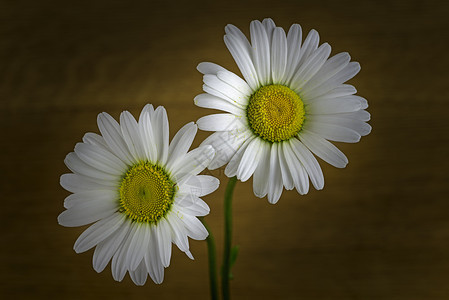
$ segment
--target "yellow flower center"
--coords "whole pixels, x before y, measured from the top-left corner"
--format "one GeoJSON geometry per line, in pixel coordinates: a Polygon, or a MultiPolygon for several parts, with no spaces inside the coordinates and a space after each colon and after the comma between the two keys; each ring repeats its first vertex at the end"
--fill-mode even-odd
{"type": "Polygon", "coordinates": [[[167,214],[172,205],[175,193],[175,185],[170,179],[167,173],[160,166],[154,165],[148,162],[142,162],[131,167],[126,174],[121,183],[120,190],[120,211],[133,220],[141,222],[156,223],[167,214]]]}
{"type": "Polygon", "coordinates": [[[261,87],[250,97],[247,109],[247,115],[250,126],[255,134],[259,136],[263,139],[270,142],[278,142],[287,140],[298,134],[302,127],[305,117],[304,105],[299,95],[286,86],[276,84],[261,87]]]}

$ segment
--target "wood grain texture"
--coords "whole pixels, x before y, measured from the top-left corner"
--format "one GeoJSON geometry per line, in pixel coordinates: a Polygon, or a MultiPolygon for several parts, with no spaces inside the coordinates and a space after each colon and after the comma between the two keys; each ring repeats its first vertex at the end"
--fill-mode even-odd
{"type": "MultiPolygon", "coordinates": [[[[149,281],[144,287],[135,287],[127,276],[121,284],[113,281],[109,267],[99,275],[91,267],[92,251],[77,256],[71,247],[84,228],[62,228],[56,221],[67,193],[59,185],[59,176],[68,171],[62,161],[87,130],[97,132],[96,115],[105,110],[117,118],[123,109],[137,114],[147,102],[165,106],[169,116],[171,137],[184,124],[211,112],[194,106],[192,98],[201,92],[201,75],[194,69],[200,61],[214,61],[234,71],[239,72],[223,43],[224,26],[231,22],[248,33],[250,20],[270,17],[286,29],[293,23],[300,23],[305,31],[315,28],[333,48],[332,53],[347,51],[362,65],[362,71],[351,82],[370,103],[373,131],[358,144],[338,144],[351,163],[342,171],[321,162],[326,182],[325,189],[300,196],[295,191],[285,192],[276,206],[253,196],[251,181],[237,184],[234,206],[234,242],[240,245],[240,254],[233,272],[232,291],[234,299],[449,299],[449,189],[447,171],[449,167],[448,79],[449,1],[252,1],[120,2],[116,1],[62,2],[48,1],[0,1],[0,121],[2,137],[0,141],[1,199],[0,298],[13,299],[51,298],[82,299],[99,298],[208,299],[207,255],[205,242],[191,241],[191,249],[197,260],[191,261],[175,249],[163,284],[158,286],[149,281]]],[[[227,180],[222,170],[211,172],[222,181],[221,189],[204,199],[210,204],[211,214],[206,219],[215,233],[220,258],[222,242],[222,198],[227,180]]],[[[208,135],[202,131],[195,140],[195,147],[208,135]]]]}

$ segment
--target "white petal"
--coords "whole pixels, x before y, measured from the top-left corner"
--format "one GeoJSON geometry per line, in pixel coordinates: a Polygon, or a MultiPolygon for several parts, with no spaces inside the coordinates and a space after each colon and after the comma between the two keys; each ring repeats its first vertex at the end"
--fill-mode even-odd
{"type": "Polygon", "coordinates": [[[320,69],[326,61],[329,56],[331,51],[331,47],[326,43],[324,43],[300,66],[298,70],[295,74],[291,81],[291,88],[295,91],[300,92],[303,88],[308,82],[320,69]]]}
{"type": "Polygon", "coordinates": [[[150,117],[152,116],[154,112],[154,108],[152,104],[146,104],[142,110],[139,117],[139,120],[141,120],[143,116],[144,115],[148,113],[150,116],[150,117]]]}
{"type": "Polygon", "coordinates": [[[370,120],[371,118],[371,117],[370,113],[364,110],[360,110],[358,111],[347,113],[343,113],[335,114],[336,117],[346,118],[358,120],[366,122],[370,120]]]}
{"type": "MultiPolygon", "coordinates": [[[[247,82],[242,79],[237,75],[227,70],[223,70],[225,71],[220,71],[216,74],[218,78],[239,91],[244,95],[249,97],[253,92],[251,88],[247,83],[247,82]]],[[[247,105],[248,102],[246,98],[246,101],[243,101],[239,103],[242,105],[247,105]]]]}
{"type": "Polygon", "coordinates": [[[314,115],[312,120],[316,122],[331,124],[340,126],[348,128],[353,130],[360,134],[361,136],[365,136],[371,132],[371,126],[365,122],[355,119],[341,117],[340,114],[332,114],[330,115],[314,115]]]}
{"type": "Polygon", "coordinates": [[[300,160],[308,174],[312,183],[317,190],[321,190],[324,186],[324,179],[322,171],[320,166],[316,159],[304,145],[297,139],[294,138],[290,140],[291,142],[292,148],[296,156],[300,160]]]}
{"type": "Polygon", "coordinates": [[[299,135],[300,141],[316,155],[328,163],[338,168],[343,168],[347,166],[348,160],[346,156],[336,147],[331,143],[317,135],[307,131],[303,129],[299,135]]]}
{"type": "Polygon", "coordinates": [[[279,144],[277,143],[273,143],[271,148],[270,159],[270,167],[268,177],[269,175],[268,190],[268,199],[269,203],[274,204],[278,201],[282,193],[283,187],[282,181],[282,177],[277,153],[279,144]]]}
{"type": "Polygon", "coordinates": [[[312,99],[325,94],[347,81],[354,77],[360,70],[360,64],[356,62],[350,62],[340,71],[330,78],[314,88],[310,89],[305,88],[302,92],[301,96],[306,99],[312,99]]]}
{"type": "Polygon", "coordinates": [[[290,140],[281,144],[286,161],[287,165],[289,166],[289,170],[293,180],[294,185],[299,194],[304,195],[308,193],[309,187],[309,179],[307,173],[304,168],[303,164],[301,162],[294,153],[293,146],[290,140]]]}
{"type": "Polygon", "coordinates": [[[310,103],[306,104],[306,111],[310,114],[332,114],[339,113],[352,112],[360,110],[362,106],[360,99],[361,98],[357,96],[352,95],[333,99],[329,99],[317,100],[310,103]]]}
{"type": "Polygon", "coordinates": [[[93,267],[98,273],[103,271],[111,259],[115,254],[120,246],[124,241],[130,229],[130,222],[124,222],[122,226],[113,233],[106,239],[99,243],[95,249],[93,257],[93,267]]]}
{"type": "Polygon", "coordinates": [[[248,95],[241,92],[237,89],[232,86],[221,80],[215,75],[208,74],[203,76],[203,80],[206,86],[203,87],[205,91],[209,93],[218,97],[223,98],[229,102],[235,104],[235,105],[247,103],[248,101],[248,95]]]}
{"type": "Polygon", "coordinates": [[[263,26],[264,26],[267,33],[268,38],[270,45],[272,40],[273,32],[276,26],[274,22],[271,18],[265,18],[262,22],[263,26]]]}
{"type": "Polygon", "coordinates": [[[129,262],[128,269],[132,271],[136,270],[138,266],[144,257],[149,246],[150,234],[151,229],[149,224],[136,222],[137,229],[134,234],[131,241],[127,252],[127,256],[126,261],[129,262]]]}
{"type": "Polygon", "coordinates": [[[100,148],[105,151],[111,152],[110,148],[109,148],[104,139],[101,135],[95,134],[97,133],[87,132],[83,137],[83,142],[100,148]]]}
{"type": "Polygon", "coordinates": [[[242,40],[238,38],[234,35],[224,35],[224,41],[240,70],[243,76],[250,87],[255,91],[260,86],[258,76],[250,54],[246,48],[246,44],[242,40]]]}
{"type": "MultiPolygon", "coordinates": [[[[320,100],[329,99],[333,99],[341,97],[349,96],[357,93],[357,90],[351,85],[346,84],[342,84],[334,88],[326,93],[319,96],[311,99],[307,97],[307,102],[310,102],[320,100]]],[[[309,85],[307,85],[308,89],[309,85]]]]}
{"type": "Polygon", "coordinates": [[[86,225],[110,216],[116,212],[118,208],[116,199],[112,198],[113,192],[102,191],[104,195],[98,195],[101,193],[82,193],[73,194],[66,199],[66,202],[73,202],[69,205],[70,207],[58,216],[58,224],[68,227],[74,227],[86,225]]]}
{"type": "Polygon", "coordinates": [[[197,120],[198,128],[205,131],[227,131],[235,129],[244,128],[245,124],[245,121],[243,117],[239,117],[228,113],[221,114],[214,114],[205,116],[197,120]]]}
{"type": "Polygon", "coordinates": [[[174,174],[172,175],[176,178],[175,181],[181,184],[180,182],[185,179],[189,179],[192,175],[196,175],[207,167],[210,162],[215,155],[215,151],[213,147],[209,145],[207,145],[200,147],[196,148],[185,155],[185,157],[181,158],[168,170],[174,174]]]}
{"type": "Polygon", "coordinates": [[[150,119],[154,118],[154,112],[148,111],[144,113],[142,112],[139,118],[139,121],[137,125],[140,136],[141,141],[140,142],[143,151],[142,156],[147,160],[154,163],[157,161],[158,153],[157,143],[159,142],[155,136],[156,131],[153,127],[152,120],[150,119]]]}
{"type": "Polygon", "coordinates": [[[118,175],[120,176],[124,174],[128,168],[120,159],[110,152],[102,149],[96,146],[92,146],[91,144],[81,143],[77,143],[75,147],[75,152],[81,160],[82,160],[87,164],[95,168],[113,175],[118,175]]]}
{"type": "Polygon", "coordinates": [[[132,280],[135,284],[139,286],[143,286],[146,282],[148,275],[148,273],[144,260],[142,260],[139,265],[136,269],[135,271],[130,271],[129,273],[132,280]]]}
{"type": "Polygon", "coordinates": [[[170,263],[172,247],[171,242],[171,236],[169,224],[167,222],[165,218],[162,218],[159,222],[155,229],[157,236],[159,250],[160,260],[162,264],[164,267],[168,267],[170,263]]]}
{"type": "Polygon", "coordinates": [[[192,205],[199,199],[199,197],[192,193],[180,189],[176,195],[174,202],[177,206],[178,207],[182,208],[191,206],[192,205]]]}
{"type": "Polygon", "coordinates": [[[119,247],[118,251],[114,255],[111,262],[111,269],[114,280],[118,281],[122,281],[127,271],[128,262],[126,260],[126,255],[132,240],[134,234],[137,229],[137,223],[131,223],[128,233],[119,247]]]}
{"type": "Polygon", "coordinates": [[[253,53],[254,65],[257,72],[260,84],[265,85],[271,83],[270,52],[270,45],[268,39],[267,33],[264,27],[260,21],[255,20],[250,23],[251,45],[252,43],[253,53]]]}
{"type": "MultiPolygon", "coordinates": [[[[226,101],[235,105],[237,105],[237,102],[230,96],[221,92],[222,91],[217,90],[206,84],[203,84],[202,89],[203,87],[203,91],[210,95],[220,98],[226,101]]],[[[216,76],[214,75],[207,75],[210,76],[216,76]]]]}
{"type": "Polygon", "coordinates": [[[225,27],[225,31],[226,35],[231,36],[234,38],[236,38],[242,46],[245,52],[249,54],[251,53],[251,46],[246,37],[237,27],[231,24],[229,24],[225,27]]]}
{"type": "Polygon", "coordinates": [[[145,151],[143,147],[141,138],[139,132],[139,130],[137,122],[130,112],[125,111],[120,114],[120,126],[122,131],[122,135],[127,145],[130,152],[133,156],[135,160],[145,160],[145,151]]]}
{"type": "Polygon", "coordinates": [[[351,57],[347,52],[342,52],[344,53],[339,53],[335,55],[326,61],[320,70],[312,77],[308,83],[304,88],[304,92],[311,90],[322,84],[333,76],[339,72],[345,67],[346,67],[349,62],[351,57]]]}
{"type": "Polygon", "coordinates": [[[161,164],[165,164],[167,160],[168,156],[169,138],[169,125],[168,120],[167,113],[164,107],[159,106],[155,111],[151,119],[154,133],[158,156],[158,160],[161,164]]]}
{"type": "Polygon", "coordinates": [[[173,243],[175,243],[180,250],[185,253],[189,251],[189,245],[188,241],[187,234],[183,225],[179,220],[180,219],[176,216],[176,212],[173,211],[168,217],[166,217],[171,230],[171,235],[173,243]]]}
{"type": "Polygon", "coordinates": [[[202,63],[198,64],[197,69],[199,72],[205,75],[206,74],[211,74],[215,75],[220,71],[227,70],[217,64],[209,62],[200,62],[202,63]]]}
{"type": "Polygon", "coordinates": [[[106,173],[87,164],[78,157],[76,153],[72,152],[65,157],[64,162],[69,169],[76,174],[86,176],[92,179],[100,182],[103,184],[111,186],[111,185],[115,186],[120,180],[120,175],[114,175],[106,173]]]}
{"type": "MultiPolygon", "coordinates": [[[[105,207],[109,206],[113,204],[117,206],[119,197],[118,190],[85,190],[70,195],[65,199],[64,204],[64,208],[70,208],[82,204],[92,202],[98,202],[97,206],[98,205],[105,205],[105,207]]],[[[95,203],[91,205],[96,205],[95,203]]]]}
{"type": "Polygon", "coordinates": [[[294,188],[294,184],[292,176],[290,172],[290,167],[294,167],[288,164],[285,157],[284,149],[283,145],[278,145],[278,156],[282,179],[283,184],[287,190],[291,190],[294,188]]]}
{"type": "Polygon", "coordinates": [[[240,164],[243,155],[246,149],[250,143],[254,138],[259,138],[257,137],[253,136],[249,138],[248,138],[237,151],[228,164],[225,169],[225,175],[228,177],[232,177],[236,175],[237,173],[238,167],[240,164]]]}
{"type": "Polygon", "coordinates": [[[128,165],[132,165],[134,161],[124,140],[122,134],[120,127],[116,120],[106,113],[100,113],[97,118],[97,123],[100,131],[106,143],[112,151],[117,156],[128,165]]]}
{"type": "Polygon", "coordinates": [[[271,145],[270,143],[264,141],[261,149],[262,153],[257,167],[254,173],[253,180],[253,187],[254,193],[257,197],[261,198],[265,197],[268,191],[268,181],[269,179],[267,175],[269,172],[271,145]]]}
{"type": "Polygon", "coordinates": [[[200,94],[195,97],[194,100],[195,105],[199,106],[199,107],[215,109],[225,111],[237,116],[245,116],[246,112],[240,107],[236,105],[240,105],[237,103],[233,104],[228,101],[218,97],[208,94],[200,94]]]}
{"type": "Polygon", "coordinates": [[[245,151],[238,167],[237,174],[237,178],[243,182],[247,181],[252,175],[257,167],[262,154],[263,154],[262,149],[264,145],[263,140],[259,138],[254,138],[248,146],[245,151]]]}
{"type": "Polygon", "coordinates": [[[209,206],[201,199],[195,196],[180,195],[180,198],[176,199],[176,203],[184,213],[194,216],[204,216],[208,214],[209,214],[210,210],[209,206]]]}
{"type": "Polygon", "coordinates": [[[308,34],[301,48],[300,59],[299,57],[298,67],[300,67],[318,47],[319,41],[319,35],[317,31],[313,29],[308,33],[308,34]]]}
{"type": "Polygon", "coordinates": [[[186,251],[188,252],[185,252],[186,256],[192,260],[194,260],[194,258],[191,252],[190,251],[186,251]]]}
{"type": "Polygon", "coordinates": [[[110,235],[116,231],[124,222],[126,217],[121,213],[118,212],[104,219],[103,219],[92,225],[81,234],[75,243],[74,250],[78,253],[84,252],[92,248],[102,241],[106,239],[110,235]]]}
{"type": "Polygon", "coordinates": [[[333,125],[325,123],[315,122],[310,120],[304,124],[304,129],[315,133],[328,140],[340,142],[355,143],[359,141],[361,137],[360,134],[353,130],[348,128],[336,125],[333,125]]]}
{"type": "Polygon", "coordinates": [[[60,180],[60,185],[65,189],[70,192],[75,193],[84,191],[101,190],[105,190],[109,191],[112,190],[116,192],[117,186],[106,185],[101,183],[101,181],[97,181],[94,179],[90,179],[84,176],[71,173],[61,175],[60,180]]]}
{"type": "Polygon", "coordinates": [[[282,82],[287,84],[291,78],[296,70],[300,58],[302,38],[302,30],[300,24],[293,24],[290,28],[287,37],[287,61],[286,70],[283,77],[282,82]]]}
{"type": "Polygon", "coordinates": [[[195,217],[188,214],[183,214],[181,210],[181,213],[177,216],[179,219],[184,225],[188,236],[193,239],[196,240],[202,240],[206,239],[208,235],[208,231],[207,230],[201,222],[195,217]]]}
{"type": "Polygon", "coordinates": [[[215,177],[206,175],[199,175],[194,178],[199,181],[199,185],[196,187],[200,187],[200,191],[199,196],[200,197],[211,194],[212,193],[217,190],[220,184],[220,180],[215,177]]]}
{"type": "Polygon", "coordinates": [[[273,83],[282,83],[283,78],[287,67],[287,39],[284,30],[279,27],[274,29],[273,38],[271,44],[271,49],[272,53],[271,58],[271,74],[273,79],[273,83]]]}
{"type": "Polygon", "coordinates": [[[188,177],[188,180],[184,181],[180,187],[180,193],[188,193],[200,197],[207,195],[213,192],[218,188],[220,183],[218,179],[212,176],[204,175],[199,175],[195,176],[188,177]]]}
{"type": "Polygon", "coordinates": [[[361,107],[362,109],[366,109],[368,108],[368,104],[367,100],[361,97],[359,97],[359,99],[361,103],[361,107]]]}
{"type": "Polygon", "coordinates": [[[147,250],[145,257],[145,261],[147,269],[149,272],[150,276],[155,283],[158,284],[162,283],[164,276],[164,268],[160,259],[158,242],[156,227],[152,225],[151,229],[150,240],[150,246],[147,250]]]}
{"type": "Polygon", "coordinates": [[[183,211],[193,216],[198,217],[202,217],[208,215],[210,211],[209,205],[205,202],[199,198],[197,198],[193,204],[192,206],[186,207],[183,208],[183,211]]]}
{"type": "Polygon", "coordinates": [[[197,132],[197,126],[192,121],[182,127],[176,134],[172,140],[169,146],[168,155],[168,161],[166,166],[169,170],[174,162],[175,163],[178,158],[185,156],[191,145],[194,139],[197,132]]]}
{"type": "Polygon", "coordinates": [[[249,130],[238,130],[227,131],[214,133],[204,140],[201,144],[201,146],[210,144],[216,150],[216,154],[208,167],[208,169],[212,170],[220,167],[229,162],[232,157],[240,147],[247,138],[254,134],[249,130]]]}

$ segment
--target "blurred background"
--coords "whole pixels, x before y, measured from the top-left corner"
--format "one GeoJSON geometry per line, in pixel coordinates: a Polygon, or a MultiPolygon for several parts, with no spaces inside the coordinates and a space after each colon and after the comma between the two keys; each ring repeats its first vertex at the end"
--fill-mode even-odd
{"type": "MultiPolygon", "coordinates": [[[[362,70],[351,82],[369,102],[373,132],[356,144],[337,144],[350,160],[346,169],[337,169],[321,161],[326,183],[323,191],[312,190],[303,197],[293,191],[285,191],[276,206],[253,196],[251,181],[237,184],[234,202],[234,244],[240,245],[240,254],[233,270],[232,297],[238,299],[449,299],[449,159],[448,87],[449,1],[283,1],[56,1],[39,1],[0,1],[0,145],[1,195],[0,298],[15,299],[51,298],[208,299],[209,295],[206,242],[191,241],[191,249],[196,259],[192,261],[175,248],[163,285],[155,285],[150,279],[144,287],[135,287],[128,275],[121,284],[113,280],[109,266],[99,275],[91,266],[93,250],[77,255],[72,249],[75,241],[85,228],[65,228],[57,224],[57,216],[63,209],[63,200],[68,194],[59,185],[59,176],[69,171],[62,161],[87,131],[97,132],[96,115],[104,110],[117,118],[123,109],[137,115],[146,103],[165,106],[168,112],[171,137],[184,124],[212,112],[193,106],[193,98],[202,91],[202,76],[195,69],[200,61],[212,61],[240,74],[223,42],[224,26],[230,22],[249,34],[249,21],[269,17],[286,29],[299,22],[306,33],[313,28],[320,32],[321,41],[333,46],[332,55],[347,50],[354,60],[361,62],[362,70]]],[[[206,219],[215,234],[220,261],[223,247],[223,195],[227,180],[222,170],[210,172],[223,182],[217,192],[204,198],[212,209],[206,219]]],[[[209,133],[201,132],[194,141],[196,147],[209,133]]]]}

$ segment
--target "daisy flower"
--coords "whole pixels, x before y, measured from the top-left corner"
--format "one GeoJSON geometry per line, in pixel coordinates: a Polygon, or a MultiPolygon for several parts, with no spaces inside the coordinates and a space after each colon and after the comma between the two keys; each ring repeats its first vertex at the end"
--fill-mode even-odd
{"type": "Polygon", "coordinates": [[[164,269],[170,265],[172,242],[191,259],[188,237],[197,240],[203,240],[208,236],[208,232],[197,217],[209,214],[209,206],[199,198],[212,192],[218,188],[219,182],[215,177],[198,175],[213,158],[215,151],[211,146],[203,146],[188,152],[197,131],[197,126],[192,122],[181,128],[169,145],[169,126],[166,111],[162,106],[155,110],[151,104],[143,109],[137,122],[127,110],[120,115],[120,124],[107,113],[98,114],[98,125],[101,135],[90,133],[85,134],[83,141],[75,146],[74,152],[69,153],[65,159],[65,163],[72,173],[62,175],[60,181],[62,187],[73,193],[64,200],[66,210],[59,215],[58,220],[59,224],[69,227],[81,226],[94,223],[81,234],[74,245],[74,250],[79,254],[96,246],[93,256],[93,268],[98,272],[102,272],[110,261],[113,278],[118,281],[122,281],[127,271],[135,284],[142,285],[146,282],[148,273],[155,283],[162,283],[164,275],[164,269]]]}
{"type": "Polygon", "coordinates": [[[195,104],[201,107],[221,110],[227,113],[209,115],[201,118],[197,122],[199,128],[206,131],[216,131],[201,144],[212,145],[217,152],[208,169],[215,169],[227,164],[225,174],[229,177],[235,176],[242,181],[247,181],[254,173],[253,186],[255,195],[262,198],[267,195],[269,203],[277,203],[284,187],[288,190],[295,188],[301,195],[309,191],[309,179],[316,189],[322,189],[324,185],[323,173],[315,156],[338,168],[344,168],[348,162],[346,156],[329,141],[355,143],[372,130],[367,123],[371,115],[365,110],[368,106],[367,101],[356,94],[356,88],[344,83],[356,75],[360,69],[359,63],[350,61],[350,55],[344,51],[329,58],[331,47],[326,43],[320,45],[318,32],[312,29],[302,43],[302,28],[297,24],[292,25],[287,34],[270,19],[261,21],[252,21],[250,25],[250,42],[238,28],[232,25],[226,25],[224,40],[245,80],[216,64],[206,62],[198,64],[198,69],[204,76],[203,93],[195,97],[195,104]]]}

